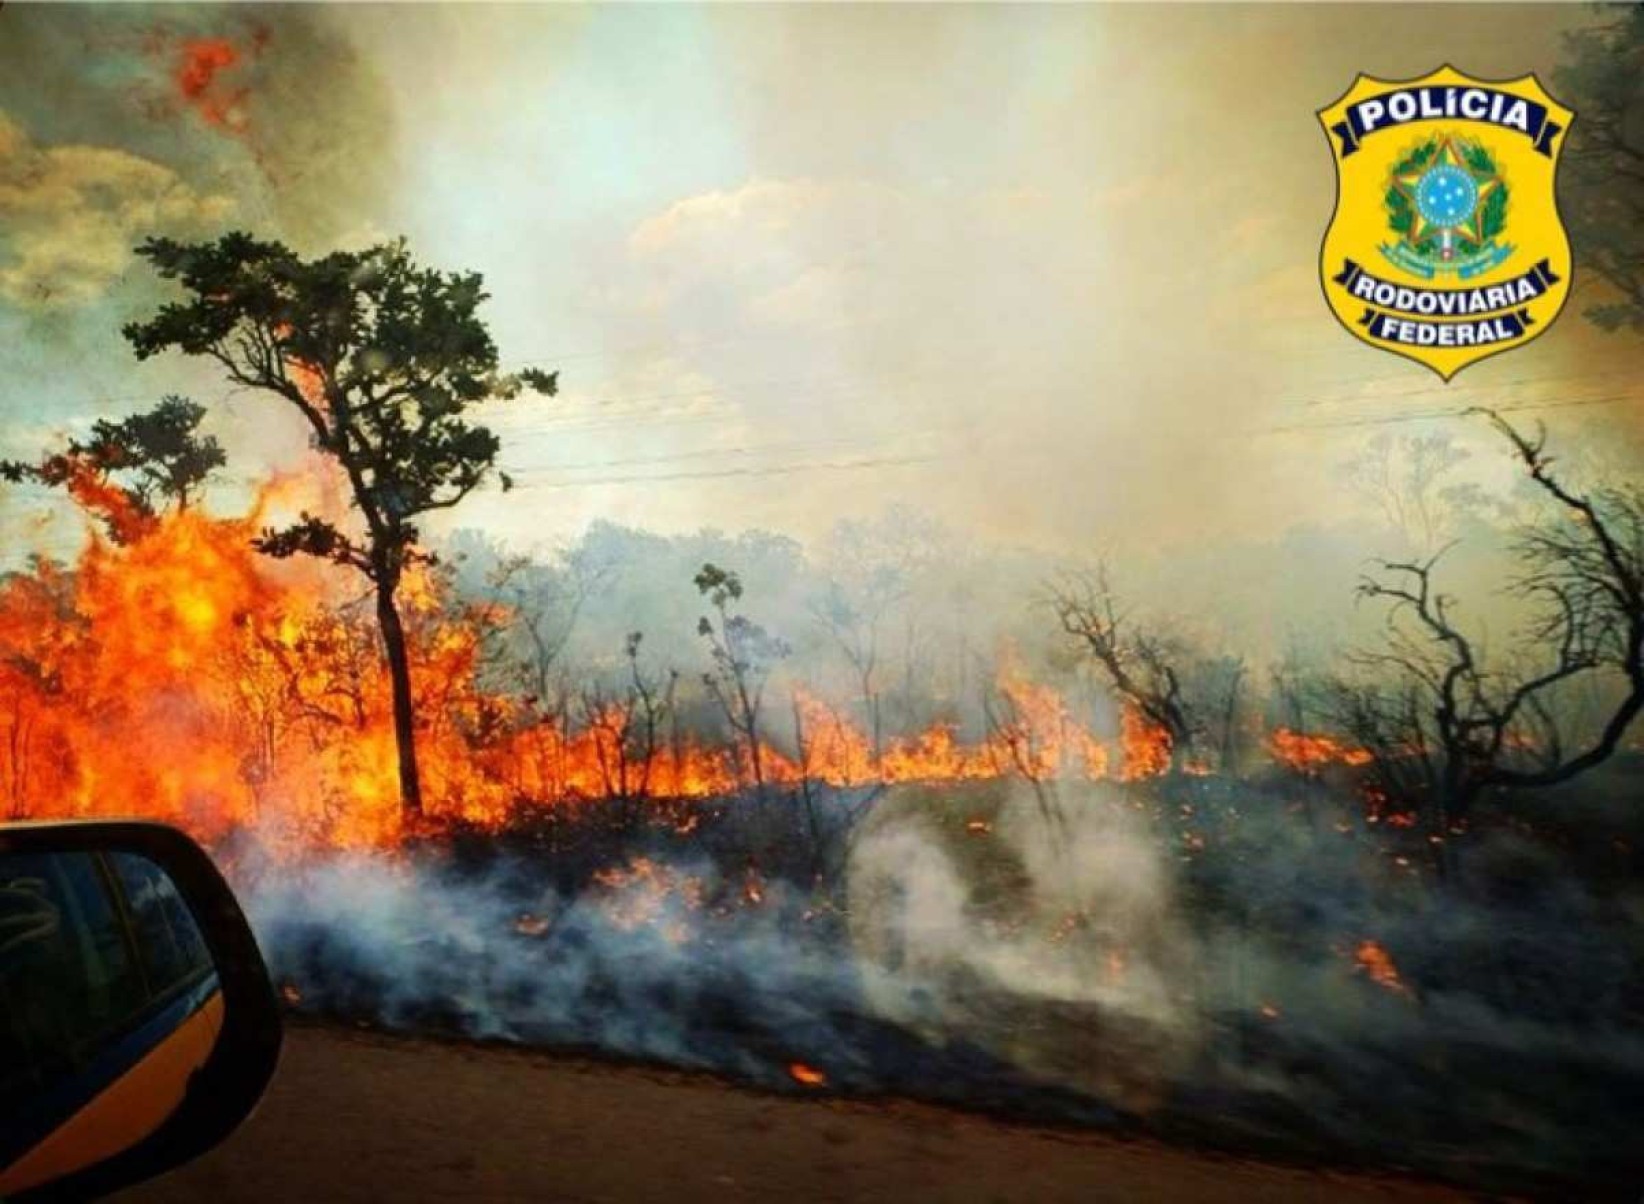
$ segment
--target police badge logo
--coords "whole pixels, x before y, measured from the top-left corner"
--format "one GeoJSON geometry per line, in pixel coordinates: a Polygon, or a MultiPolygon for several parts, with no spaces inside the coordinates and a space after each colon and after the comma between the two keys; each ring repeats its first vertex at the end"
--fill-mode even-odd
{"type": "Polygon", "coordinates": [[[1533,75],[1509,81],[1478,81],[1446,65],[1422,79],[1394,82],[1361,75],[1341,98],[1318,113],[1338,168],[1336,206],[1321,251],[1321,283],[1331,309],[1346,328],[1365,343],[1423,363],[1448,381],[1466,365],[1524,344],[1546,330],[1562,309],[1570,289],[1571,247],[1556,204],[1555,177],[1563,142],[1574,114],[1556,102],[1533,75]]]}

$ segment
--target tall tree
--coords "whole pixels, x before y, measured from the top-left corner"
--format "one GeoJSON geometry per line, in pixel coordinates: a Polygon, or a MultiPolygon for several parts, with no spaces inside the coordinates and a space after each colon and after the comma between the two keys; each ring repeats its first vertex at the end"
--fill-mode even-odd
{"type": "Polygon", "coordinates": [[[704,684],[736,734],[756,788],[764,787],[760,722],[765,685],[776,664],[792,651],[785,641],[768,633],[762,626],[732,608],[743,597],[743,586],[738,574],[707,563],[694,578],[695,585],[714,610],[716,618],[700,617],[697,631],[708,643],[713,669],[703,675],[704,684]]]}
{"type": "Polygon", "coordinates": [[[181,285],[185,298],[166,304],[149,320],[126,325],[125,335],[141,359],[169,349],[214,360],[238,386],[279,399],[303,417],[317,450],[337,461],[365,530],[354,534],[311,514],[283,530],[266,529],[256,545],[277,558],[304,553],[354,568],[371,581],[391,684],[402,804],[414,816],[422,809],[408,648],[396,595],[407,569],[425,555],[418,550],[418,517],[458,505],[493,472],[499,442],[494,433],[463,416],[480,402],[515,397],[524,386],[553,396],[558,374],[530,371],[511,376],[499,373],[497,350],[477,310],[488,297],[477,273],[447,273],[417,266],[402,241],[305,260],[285,246],[233,232],[214,242],[192,244],[152,238],[136,250],[162,277],[181,285]]]}
{"type": "Polygon", "coordinates": [[[1579,262],[1609,285],[1613,296],[1587,308],[1587,316],[1605,328],[1644,331],[1644,6],[1607,6],[1605,19],[1566,35],[1566,61],[1553,74],[1558,97],[1578,114],[1568,137],[1560,199],[1579,262]]]}
{"type": "Polygon", "coordinates": [[[30,481],[64,489],[101,518],[112,539],[121,544],[137,539],[167,506],[185,510],[211,473],[226,462],[217,439],[196,433],[206,410],[196,403],[175,395],[166,397],[153,409],[116,421],[101,419],[94,423],[89,438],[70,440],[64,450],[47,453],[38,462],[0,461],[0,476],[13,482],[30,481]]]}

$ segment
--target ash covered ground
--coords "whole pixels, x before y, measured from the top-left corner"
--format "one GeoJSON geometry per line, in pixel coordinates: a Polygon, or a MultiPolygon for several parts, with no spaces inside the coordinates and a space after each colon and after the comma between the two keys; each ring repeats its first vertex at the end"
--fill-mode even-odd
{"type": "Polygon", "coordinates": [[[1136,784],[998,782],[816,793],[750,792],[616,832],[596,813],[558,813],[507,833],[446,837],[402,851],[264,867],[242,849],[237,871],[276,976],[296,1010],[414,1032],[564,1048],[712,1070],[776,1090],[904,1095],[1039,1121],[1146,1132],[1193,1144],[1338,1165],[1410,1168],[1476,1189],[1556,1196],[1626,1193],[1644,1168],[1634,1140],[1644,1088],[1642,895],[1630,856],[1638,835],[1600,801],[1637,777],[1625,760],[1553,811],[1534,798],[1473,829],[1456,859],[1460,875],[1440,883],[1426,836],[1365,823],[1362,807],[1320,780],[1242,781],[1179,774],[1136,784]],[[818,837],[808,821],[819,813],[832,825],[818,837]]]}

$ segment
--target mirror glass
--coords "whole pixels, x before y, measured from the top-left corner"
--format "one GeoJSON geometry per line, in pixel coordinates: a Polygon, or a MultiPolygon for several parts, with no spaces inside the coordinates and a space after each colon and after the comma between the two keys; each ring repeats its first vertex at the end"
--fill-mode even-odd
{"type": "Polygon", "coordinates": [[[69,851],[50,853],[0,853],[0,1197],[58,1178],[131,1148],[158,1128],[180,1105],[192,1076],[212,1053],[222,1024],[222,1000],[216,969],[196,919],[164,868],[130,852],[69,851]]]}

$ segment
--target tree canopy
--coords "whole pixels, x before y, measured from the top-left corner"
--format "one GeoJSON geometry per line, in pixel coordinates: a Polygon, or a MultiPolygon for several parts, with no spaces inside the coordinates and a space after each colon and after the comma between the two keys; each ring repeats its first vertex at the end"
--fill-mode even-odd
{"type": "Polygon", "coordinates": [[[186,509],[210,474],[226,462],[223,450],[215,438],[196,433],[206,411],[198,404],[175,395],[166,397],[153,409],[118,420],[97,419],[88,438],[70,440],[62,451],[47,453],[38,462],[0,461],[0,476],[13,482],[29,481],[66,489],[102,519],[112,539],[125,543],[137,537],[167,504],[186,509]]]}
{"type": "Polygon", "coordinates": [[[128,324],[123,331],[141,359],[170,348],[216,360],[237,385],[277,395],[297,409],[310,426],[315,446],[341,463],[369,533],[363,546],[319,520],[309,519],[265,541],[275,555],[303,551],[351,563],[365,572],[398,578],[405,550],[417,540],[415,516],[457,505],[492,472],[499,443],[493,432],[464,418],[465,409],[485,400],[513,398],[525,385],[552,396],[558,375],[530,370],[511,377],[499,373],[496,347],[476,311],[487,298],[477,273],[446,273],[416,266],[402,241],[305,261],[284,245],[233,232],[212,243],[190,244],[151,238],[137,249],[162,277],[180,283],[187,296],[163,306],[152,319],[128,324]]]}

